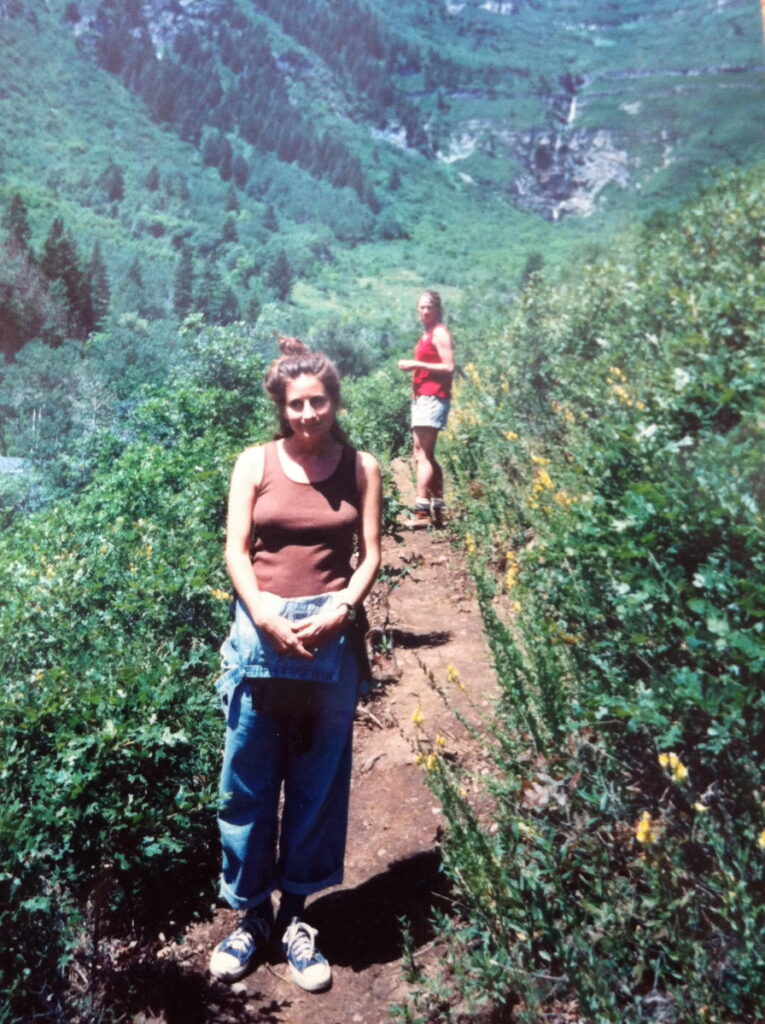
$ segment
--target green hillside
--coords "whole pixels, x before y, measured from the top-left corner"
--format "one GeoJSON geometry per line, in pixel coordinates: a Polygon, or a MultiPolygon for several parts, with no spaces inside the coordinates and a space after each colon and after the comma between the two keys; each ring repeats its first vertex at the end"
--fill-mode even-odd
{"type": "MultiPolygon", "coordinates": [[[[19,1],[5,7],[0,29],[3,68],[0,98],[0,200],[20,194],[28,207],[32,249],[38,256],[55,217],[60,218],[84,265],[97,241],[108,273],[110,312],[172,318],[194,307],[214,322],[250,319],[286,303],[292,328],[303,331],[318,321],[376,320],[399,330],[411,305],[411,292],[426,281],[461,292],[471,284],[512,293],[531,254],[553,267],[570,258],[573,245],[605,240],[614,227],[692,194],[710,168],[754,161],[763,153],[762,48],[757,5],[743,0],[722,5],[700,0],[679,11],[664,0],[645,12],[637,5],[593,2],[562,5],[410,2],[333,4],[217,1],[179,6],[160,0],[121,6],[96,0],[40,5],[19,1]]],[[[23,290],[7,270],[11,294],[23,290]]]]}

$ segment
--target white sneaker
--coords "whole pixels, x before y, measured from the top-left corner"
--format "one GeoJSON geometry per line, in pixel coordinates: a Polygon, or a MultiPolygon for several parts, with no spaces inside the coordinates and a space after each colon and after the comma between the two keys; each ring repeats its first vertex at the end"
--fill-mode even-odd
{"type": "Polygon", "coordinates": [[[331,982],[331,967],[324,957],[316,948],[315,941],[318,930],[294,918],[282,937],[282,950],[289,966],[293,980],[302,988],[310,992],[316,992],[327,988],[331,982]]]}
{"type": "Polygon", "coordinates": [[[238,927],[213,950],[209,963],[210,973],[217,979],[230,982],[238,980],[248,972],[253,958],[267,947],[270,936],[270,925],[262,916],[245,916],[238,927]]]}

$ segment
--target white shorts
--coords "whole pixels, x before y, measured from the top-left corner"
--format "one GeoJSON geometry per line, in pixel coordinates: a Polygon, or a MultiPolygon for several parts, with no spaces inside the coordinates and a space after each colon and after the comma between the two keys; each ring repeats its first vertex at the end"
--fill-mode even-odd
{"type": "Polygon", "coordinates": [[[441,430],[446,428],[450,406],[450,402],[437,396],[419,396],[412,401],[411,408],[411,427],[429,427],[441,430]]]}

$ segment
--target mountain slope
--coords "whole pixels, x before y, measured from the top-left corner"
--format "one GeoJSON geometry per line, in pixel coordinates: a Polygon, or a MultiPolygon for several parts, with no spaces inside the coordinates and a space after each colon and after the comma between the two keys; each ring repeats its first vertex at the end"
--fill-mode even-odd
{"type": "Polygon", "coordinates": [[[283,3],[272,0],[49,1],[44,9],[18,0],[1,8],[0,42],[4,63],[0,101],[0,198],[23,190],[38,250],[54,216],[62,216],[84,254],[99,240],[112,281],[115,312],[135,310],[135,260],[141,263],[144,297],[138,304],[149,316],[174,315],[180,258],[188,249],[196,290],[213,296],[196,304],[209,317],[257,316],[263,305],[293,296],[308,319],[346,308],[409,307],[412,290],[426,280],[447,288],[494,285],[512,290],[530,253],[555,264],[576,240],[597,239],[624,220],[676,202],[699,185],[710,166],[755,162],[765,149],[761,30],[757,6],[749,0],[691,0],[679,9],[662,0],[648,10],[631,0],[556,3],[388,0],[283,3]],[[117,201],[109,193],[116,168],[125,183],[117,201]]]}

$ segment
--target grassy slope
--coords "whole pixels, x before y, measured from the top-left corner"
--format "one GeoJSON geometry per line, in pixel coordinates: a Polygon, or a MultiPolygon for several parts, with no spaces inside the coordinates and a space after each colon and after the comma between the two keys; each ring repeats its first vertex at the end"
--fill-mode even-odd
{"type": "MultiPolygon", "coordinates": [[[[753,2],[732,3],[718,10],[701,4],[679,11],[663,1],[646,17],[641,6],[620,5],[618,25],[609,4],[591,4],[586,26],[578,4],[556,5],[553,38],[549,34],[550,12],[525,4],[514,17],[492,15],[470,3],[455,17],[424,11],[409,0],[395,0],[375,7],[422,47],[431,46],[463,67],[463,85],[448,97],[448,109],[439,113],[444,136],[478,120],[514,130],[551,123],[550,106],[538,94],[542,78],[553,86],[565,71],[598,75],[582,91],[576,127],[610,127],[630,142],[642,191],[604,190],[605,212],[553,225],[514,208],[504,193],[515,165],[502,148],[495,157],[480,153],[446,166],[372,141],[367,126],[345,123],[344,133],[362,158],[378,193],[391,204],[410,235],[409,240],[372,242],[349,249],[333,243],[335,262],[323,265],[306,258],[299,268],[305,279],[295,290],[298,318],[349,310],[375,318],[379,309],[409,311],[412,292],[429,281],[454,296],[467,287],[512,292],[529,253],[542,252],[549,267],[568,260],[577,242],[607,241],[614,229],[657,206],[671,205],[694,188],[711,164],[755,160],[762,152],[765,115],[759,71],[721,76],[618,78],[616,72],[758,63],[758,13],[753,2]],[[529,78],[500,74],[486,93],[485,68],[533,67],[529,78]],[[384,196],[388,174],[397,163],[404,182],[396,194],[384,196]]],[[[0,22],[4,85],[0,98],[1,149],[0,195],[23,185],[39,244],[55,212],[62,212],[84,252],[99,237],[114,281],[118,282],[136,254],[151,267],[157,302],[166,305],[176,257],[167,234],[158,240],[135,227],[143,215],[162,214],[169,227],[213,238],[223,222],[226,187],[214,171],[204,168],[197,152],[147,120],[141,105],[112,78],[86,62],[57,18],[65,6],[57,1],[49,14],[39,13],[37,27],[24,20],[0,22]],[[80,203],[84,193],[112,156],[125,168],[127,194],[118,218],[80,203]],[[186,173],[192,199],[156,208],[158,200],[141,189],[151,162],[186,173]]],[[[243,259],[265,243],[258,227],[264,208],[243,196],[239,227],[243,259]]],[[[281,234],[297,253],[306,250],[315,228],[282,220],[281,234]]],[[[426,110],[436,102],[417,75],[406,85],[426,110]]],[[[338,97],[320,94],[312,99],[322,119],[329,119],[338,97]]]]}

